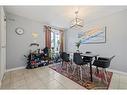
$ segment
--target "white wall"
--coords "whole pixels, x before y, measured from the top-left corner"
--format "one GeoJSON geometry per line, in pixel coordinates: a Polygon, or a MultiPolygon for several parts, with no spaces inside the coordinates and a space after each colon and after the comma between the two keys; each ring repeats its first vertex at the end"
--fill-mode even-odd
{"type": "MultiPolygon", "coordinates": [[[[100,27],[105,26],[107,26],[106,37],[107,35],[107,42],[102,44],[87,44],[81,45],[80,50],[80,51],[84,52],[87,51],[91,51],[100,55],[100,56],[104,56],[109,57],[113,55],[117,55],[116,56],[112,61],[110,68],[125,72],[127,72],[127,42],[126,44],[127,38],[127,10],[125,10],[120,12],[98,19],[97,19],[92,22],[87,23],[86,21],[85,25],[84,30],[94,26],[99,25],[100,27]]],[[[77,35],[79,30],[80,32],[80,29],[71,29],[68,31],[66,31],[66,50],[67,52],[74,51],[76,50],[75,43],[77,40],[77,35]]]]}
{"type": "Polygon", "coordinates": [[[28,19],[18,16],[7,13],[6,16],[7,14],[7,69],[9,69],[13,68],[26,66],[26,59],[25,61],[24,55],[28,54],[29,52],[30,46],[29,48],[30,43],[34,41],[34,38],[32,36],[32,32],[37,32],[39,34],[37,39],[36,39],[39,44],[40,42],[40,48],[44,48],[44,44],[45,40],[44,39],[43,24],[28,19]],[[18,27],[20,27],[24,29],[24,34],[22,35],[17,35],[15,31],[15,29],[18,27]]]}

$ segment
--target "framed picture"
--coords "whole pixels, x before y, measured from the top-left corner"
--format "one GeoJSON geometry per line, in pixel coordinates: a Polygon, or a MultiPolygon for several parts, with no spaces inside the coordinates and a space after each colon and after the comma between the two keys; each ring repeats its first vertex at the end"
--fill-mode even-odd
{"type": "Polygon", "coordinates": [[[83,32],[79,32],[78,34],[78,38],[81,42],[81,44],[93,44],[106,43],[106,27],[96,27],[92,28],[88,30],[83,32]]]}

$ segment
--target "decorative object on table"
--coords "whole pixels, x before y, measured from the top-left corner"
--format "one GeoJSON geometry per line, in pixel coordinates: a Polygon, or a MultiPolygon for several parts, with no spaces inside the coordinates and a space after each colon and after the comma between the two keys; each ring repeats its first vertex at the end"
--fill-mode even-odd
{"type": "Polygon", "coordinates": [[[20,35],[24,34],[24,29],[20,27],[19,27],[15,29],[16,34],[20,35]]]}
{"type": "Polygon", "coordinates": [[[87,30],[83,32],[79,32],[78,35],[78,39],[82,40],[81,41],[81,44],[95,44],[102,43],[106,43],[106,27],[94,27],[92,28],[87,30]]]}
{"type": "MultiPolygon", "coordinates": [[[[95,71],[96,73],[96,68],[93,68],[93,77],[94,75],[93,80],[92,84],[90,81],[90,77],[87,77],[86,73],[83,69],[82,73],[83,71],[82,75],[83,73],[82,77],[83,75],[82,81],[80,78],[78,74],[79,68],[77,68],[76,72],[75,72],[73,76],[72,74],[73,70],[70,68],[72,67],[68,68],[68,72],[67,74],[66,68],[61,69],[61,64],[52,64],[54,65],[50,66],[50,68],[63,75],[71,80],[84,87],[88,89],[108,89],[110,84],[113,73],[108,71],[107,72],[108,76],[107,81],[108,79],[108,84],[107,84],[104,82],[100,80],[104,78],[103,71],[101,70],[99,70],[100,73],[99,74],[101,77],[96,76],[96,75],[95,71]]],[[[86,68],[86,69],[90,69],[88,68],[90,67],[86,68]]]]}
{"type": "Polygon", "coordinates": [[[81,40],[77,41],[79,42],[76,42],[77,51],[79,51],[79,48],[81,44],[81,40]]]}

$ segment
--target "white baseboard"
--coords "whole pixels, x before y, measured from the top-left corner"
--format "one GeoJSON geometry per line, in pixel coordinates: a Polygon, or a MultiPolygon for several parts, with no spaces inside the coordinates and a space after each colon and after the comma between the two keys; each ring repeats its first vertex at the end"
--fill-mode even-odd
{"type": "MultiPolygon", "coordinates": [[[[120,71],[112,69],[106,69],[109,71],[120,74],[125,75],[127,75],[127,72],[120,71]]],[[[21,66],[23,67],[20,67],[8,69],[5,71],[7,72],[16,70],[25,69],[25,66],[21,66]]],[[[94,65],[93,67],[95,68],[94,65]]]]}
{"type": "Polygon", "coordinates": [[[5,71],[7,72],[16,70],[25,69],[25,66],[21,66],[23,67],[20,67],[8,69],[5,71]]]}
{"type": "Polygon", "coordinates": [[[127,75],[127,72],[120,71],[112,69],[107,69],[107,70],[118,74],[127,75]]]}
{"type": "MultiPolygon", "coordinates": [[[[113,69],[108,68],[107,71],[109,71],[119,74],[123,75],[127,75],[127,72],[120,71],[113,69]]],[[[96,68],[94,65],[93,68],[96,68]]]]}

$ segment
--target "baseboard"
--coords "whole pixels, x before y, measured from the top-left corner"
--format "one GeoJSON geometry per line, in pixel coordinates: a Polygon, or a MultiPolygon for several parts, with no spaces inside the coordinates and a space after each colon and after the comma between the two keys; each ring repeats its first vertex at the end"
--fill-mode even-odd
{"type": "MultiPolygon", "coordinates": [[[[120,71],[113,69],[108,68],[107,71],[110,71],[118,74],[127,75],[127,72],[120,71]]],[[[94,65],[93,68],[96,68],[94,65]]]]}
{"type": "MultiPolygon", "coordinates": [[[[106,69],[109,71],[120,74],[125,75],[127,75],[127,72],[120,71],[112,69],[106,69]]],[[[7,69],[6,72],[17,70],[24,69],[26,67],[24,66],[15,68],[7,69]]],[[[94,65],[93,67],[95,68],[94,65]]]]}
{"type": "Polygon", "coordinates": [[[127,72],[120,71],[112,69],[107,69],[107,70],[118,74],[127,75],[127,72]]]}
{"type": "Polygon", "coordinates": [[[24,69],[26,67],[24,66],[15,68],[7,69],[6,72],[8,72],[16,70],[24,69]]]}

